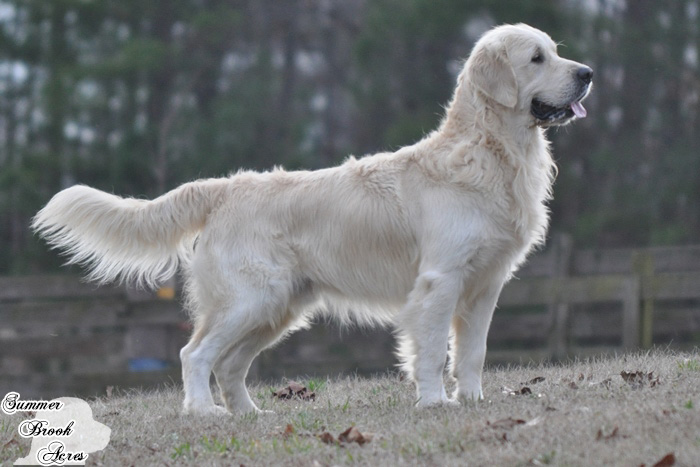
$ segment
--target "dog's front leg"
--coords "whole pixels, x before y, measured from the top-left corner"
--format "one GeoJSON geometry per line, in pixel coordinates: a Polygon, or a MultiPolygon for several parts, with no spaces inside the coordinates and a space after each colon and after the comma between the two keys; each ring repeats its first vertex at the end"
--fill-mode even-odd
{"type": "Polygon", "coordinates": [[[471,300],[467,299],[460,302],[460,306],[453,320],[454,346],[451,363],[453,374],[456,378],[458,383],[455,395],[457,400],[478,400],[483,399],[482,384],[482,372],[485,359],[488,332],[495,307],[503,285],[503,279],[494,281],[482,292],[471,300]]]}
{"type": "Polygon", "coordinates": [[[417,405],[422,407],[449,402],[444,388],[443,377],[447,353],[450,324],[462,289],[463,279],[460,273],[442,273],[434,271],[428,271],[419,275],[406,305],[402,311],[399,325],[401,344],[399,357],[404,361],[404,368],[415,381],[417,392],[417,405]]]}

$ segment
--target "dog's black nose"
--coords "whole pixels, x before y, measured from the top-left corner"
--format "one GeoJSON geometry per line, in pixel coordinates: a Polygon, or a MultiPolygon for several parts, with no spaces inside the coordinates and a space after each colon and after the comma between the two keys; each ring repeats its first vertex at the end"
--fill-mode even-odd
{"type": "Polygon", "coordinates": [[[591,82],[593,74],[593,70],[589,67],[585,66],[583,66],[578,69],[576,74],[577,76],[583,83],[588,84],[591,82]]]}

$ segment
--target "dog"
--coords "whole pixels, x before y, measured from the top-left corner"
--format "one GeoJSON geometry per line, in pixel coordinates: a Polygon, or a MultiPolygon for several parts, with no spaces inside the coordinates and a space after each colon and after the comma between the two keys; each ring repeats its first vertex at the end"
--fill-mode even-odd
{"type": "Polygon", "coordinates": [[[418,407],[482,399],[482,373],[489,327],[500,291],[533,248],[544,243],[548,224],[548,202],[556,169],[544,129],[587,116],[581,101],[591,92],[593,71],[588,66],[559,57],[556,45],[546,33],[523,24],[494,27],[477,41],[458,78],[457,86],[440,126],[419,142],[392,152],[347,159],[341,166],[314,171],[239,172],[226,178],[189,182],[153,200],[126,199],[84,186],[74,186],[57,193],[31,222],[34,230],[89,270],[88,278],[102,284],[120,279],[151,287],[184,268],[186,279],[186,302],[194,324],[193,336],[181,351],[185,413],[220,414],[258,411],[244,384],[249,366],[258,353],[295,330],[309,325],[312,316],[324,312],[342,321],[396,327],[399,361],[416,386],[418,407]],[[455,393],[448,398],[442,379],[449,353],[449,368],[457,383],[455,393]],[[209,382],[213,370],[225,408],[214,403],[209,382]]]}

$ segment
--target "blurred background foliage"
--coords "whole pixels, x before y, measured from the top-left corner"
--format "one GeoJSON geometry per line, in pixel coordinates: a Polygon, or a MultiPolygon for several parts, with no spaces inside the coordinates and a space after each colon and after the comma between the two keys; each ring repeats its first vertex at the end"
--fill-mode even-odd
{"type": "Polygon", "coordinates": [[[26,229],[31,217],[56,191],[79,182],[122,195],[152,198],[186,181],[200,177],[221,176],[242,168],[266,169],[276,165],[313,169],[339,163],[349,154],[361,155],[413,143],[438,124],[462,63],[479,35],[495,24],[523,21],[548,32],[560,44],[560,54],[595,68],[595,88],[587,103],[589,117],[570,126],[548,131],[560,169],[552,205],[554,230],[573,234],[577,245],[602,247],[697,243],[700,232],[700,155],[698,47],[700,1],[606,0],[160,0],[0,0],[0,274],[23,274],[57,269],[60,260],[26,229]]]}

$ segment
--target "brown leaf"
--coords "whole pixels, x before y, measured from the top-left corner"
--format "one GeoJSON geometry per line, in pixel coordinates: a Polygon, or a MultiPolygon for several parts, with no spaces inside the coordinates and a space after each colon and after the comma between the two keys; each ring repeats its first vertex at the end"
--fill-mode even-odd
{"type": "Polygon", "coordinates": [[[653,467],[669,467],[675,465],[676,461],[675,455],[673,453],[669,453],[666,455],[661,459],[657,462],[655,463],[653,467]]]}
{"type": "Polygon", "coordinates": [[[637,381],[642,379],[642,377],[643,373],[641,371],[631,372],[626,371],[622,371],[620,374],[624,381],[629,383],[633,383],[637,381]]]}
{"type": "Polygon", "coordinates": [[[502,393],[510,395],[527,395],[532,394],[532,390],[528,387],[524,386],[517,390],[514,390],[508,387],[505,386],[501,388],[502,392],[502,393]]]}
{"type": "Polygon", "coordinates": [[[294,428],[291,424],[287,424],[285,429],[282,435],[285,439],[290,437],[291,435],[295,433],[295,429],[294,428]]]}
{"type": "Polygon", "coordinates": [[[600,440],[606,441],[611,440],[618,437],[619,435],[619,429],[616,425],[611,433],[607,435],[603,435],[602,429],[599,429],[597,433],[596,438],[597,441],[602,441],[600,440]]]}
{"type": "Polygon", "coordinates": [[[299,383],[294,381],[290,381],[288,387],[293,393],[297,394],[306,391],[306,387],[303,385],[299,383]]]}
{"type": "Polygon", "coordinates": [[[536,376],[538,377],[533,378],[526,383],[523,384],[528,384],[532,385],[540,383],[544,381],[545,381],[545,377],[540,376],[536,376]]]}
{"type": "Polygon", "coordinates": [[[508,418],[500,419],[493,422],[487,421],[487,425],[492,428],[497,429],[504,429],[508,430],[518,425],[522,425],[526,423],[526,421],[522,419],[515,419],[510,417],[508,418]]]}
{"type": "Polygon", "coordinates": [[[292,393],[290,389],[287,387],[288,388],[283,388],[273,392],[273,398],[285,399],[289,399],[292,397],[292,393]]]}
{"type": "Polygon", "coordinates": [[[363,435],[356,427],[352,426],[339,435],[338,436],[338,440],[341,442],[350,443],[355,442],[362,445],[372,440],[373,435],[369,434],[363,435]]]}
{"type": "Polygon", "coordinates": [[[577,382],[572,381],[570,383],[569,381],[568,387],[575,390],[579,389],[579,386],[575,383],[577,382]]]}
{"type": "Polygon", "coordinates": [[[333,444],[338,445],[340,444],[338,440],[331,434],[328,432],[323,432],[323,433],[315,435],[319,440],[326,444],[333,444]]]}
{"type": "Polygon", "coordinates": [[[299,399],[308,401],[315,400],[315,392],[309,392],[306,387],[299,383],[292,381],[290,381],[287,387],[282,388],[277,391],[273,392],[273,398],[277,398],[285,400],[291,399],[295,397],[299,399]]]}
{"type": "Polygon", "coordinates": [[[646,373],[641,371],[630,372],[626,371],[622,371],[620,374],[624,381],[630,385],[633,389],[638,389],[646,385],[649,385],[649,387],[654,387],[660,383],[659,377],[657,375],[655,378],[653,372],[646,373]]]}

